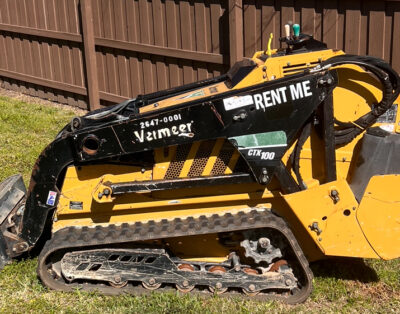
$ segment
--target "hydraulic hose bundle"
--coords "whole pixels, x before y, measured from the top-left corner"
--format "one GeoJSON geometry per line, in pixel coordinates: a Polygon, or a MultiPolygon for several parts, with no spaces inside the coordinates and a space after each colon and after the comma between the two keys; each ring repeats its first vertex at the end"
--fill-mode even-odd
{"type": "MultiPolygon", "coordinates": [[[[389,64],[377,58],[366,56],[363,57],[354,55],[342,55],[328,59],[309,72],[313,72],[326,70],[336,66],[347,64],[354,64],[359,66],[372,73],[378,78],[382,85],[382,99],[378,104],[374,105],[370,112],[352,122],[343,122],[336,119],[334,121],[339,128],[334,131],[336,146],[345,145],[350,142],[367,128],[376,123],[377,119],[389,109],[397,98],[400,92],[400,77],[389,64]]],[[[293,170],[299,183],[301,190],[307,189],[300,173],[300,156],[302,148],[306,140],[311,135],[311,123],[307,122],[302,130],[297,143],[290,157],[291,162],[293,166],[293,170]]]]}
{"type": "Polygon", "coordinates": [[[400,77],[389,64],[377,58],[365,56],[362,57],[353,55],[341,55],[328,59],[311,71],[328,69],[334,67],[346,64],[353,64],[361,67],[375,75],[381,83],[383,95],[382,99],[378,104],[374,105],[370,112],[350,123],[342,122],[335,119],[335,123],[339,126],[339,129],[335,130],[335,141],[336,145],[344,145],[350,142],[367,128],[376,123],[377,119],[389,109],[400,93],[400,77]]]}

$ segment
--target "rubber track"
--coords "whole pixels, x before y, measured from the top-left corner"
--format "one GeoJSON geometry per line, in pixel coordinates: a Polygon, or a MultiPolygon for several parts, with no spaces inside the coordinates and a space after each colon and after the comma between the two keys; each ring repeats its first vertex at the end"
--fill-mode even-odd
{"type": "Polygon", "coordinates": [[[235,214],[227,213],[223,215],[214,214],[209,217],[203,215],[197,218],[189,217],[185,219],[177,218],[173,220],[149,221],[145,223],[138,222],[134,224],[124,223],[120,225],[113,225],[90,227],[68,227],[55,232],[50,240],[45,245],[39,256],[38,275],[46,286],[56,290],[71,291],[78,288],[90,291],[97,290],[105,294],[135,293],[133,294],[143,293],[143,288],[130,286],[120,289],[113,288],[103,285],[87,283],[83,284],[68,284],[63,281],[54,279],[47,270],[46,262],[49,257],[58,251],[72,251],[72,249],[87,249],[91,247],[120,244],[130,242],[185,236],[197,235],[263,228],[272,228],[281,232],[287,239],[301,266],[305,280],[302,289],[293,295],[285,296],[263,293],[251,298],[260,299],[279,299],[291,304],[304,302],[311,293],[313,274],[304,255],[293,234],[284,220],[266,209],[254,209],[248,212],[239,212],[235,214]]]}

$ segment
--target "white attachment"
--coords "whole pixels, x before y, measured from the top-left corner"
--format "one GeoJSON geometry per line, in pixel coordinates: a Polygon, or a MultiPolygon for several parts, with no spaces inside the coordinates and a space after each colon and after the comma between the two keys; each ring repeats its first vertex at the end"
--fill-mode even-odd
{"type": "Polygon", "coordinates": [[[289,24],[285,24],[285,34],[288,39],[290,36],[290,25],[289,24]]]}

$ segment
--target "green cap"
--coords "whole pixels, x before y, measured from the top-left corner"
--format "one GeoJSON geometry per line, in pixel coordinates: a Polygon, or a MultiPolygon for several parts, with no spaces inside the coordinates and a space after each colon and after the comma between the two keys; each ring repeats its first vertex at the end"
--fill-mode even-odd
{"type": "Polygon", "coordinates": [[[293,30],[294,36],[298,37],[300,34],[300,25],[298,24],[294,24],[293,26],[293,30]]]}

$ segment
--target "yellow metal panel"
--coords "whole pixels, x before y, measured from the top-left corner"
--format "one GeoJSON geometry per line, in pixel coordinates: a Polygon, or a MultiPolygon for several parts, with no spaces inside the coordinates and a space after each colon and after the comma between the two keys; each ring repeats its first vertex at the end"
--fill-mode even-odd
{"type": "MultiPolygon", "coordinates": [[[[142,193],[135,193],[124,195],[117,197],[112,204],[100,204],[93,201],[91,193],[87,194],[91,186],[96,189],[96,185],[86,186],[81,186],[67,191],[63,190],[63,194],[60,198],[57,214],[61,215],[65,214],[82,215],[90,213],[100,213],[105,212],[109,215],[113,214],[117,215],[119,211],[125,211],[129,210],[137,212],[143,211],[145,212],[158,210],[162,211],[169,210],[173,211],[179,209],[174,207],[190,206],[193,207],[206,206],[207,203],[217,203],[240,202],[272,197],[272,194],[266,190],[261,195],[257,192],[249,192],[229,195],[229,199],[226,194],[220,195],[193,197],[188,197],[181,199],[178,193],[177,198],[172,198],[177,191],[170,191],[171,195],[168,199],[164,199],[151,198],[150,193],[140,194],[142,193]],[[69,201],[83,201],[83,209],[78,211],[69,209],[69,201]]],[[[215,187],[211,188],[202,188],[204,193],[214,194],[212,190],[216,191],[215,187]]],[[[191,192],[196,194],[196,191],[191,192]]]]}
{"type": "Polygon", "coordinates": [[[209,158],[204,169],[202,174],[203,176],[207,176],[211,174],[212,169],[215,163],[221,149],[224,142],[224,139],[220,139],[222,138],[218,139],[217,140],[215,143],[209,158]]]}
{"type": "Polygon", "coordinates": [[[230,159],[227,167],[225,171],[225,174],[231,174],[232,172],[232,171],[236,165],[237,162],[240,156],[240,153],[236,150],[235,150],[230,159]]]}
{"type": "Polygon", "coordinates": [[[341,180],[321,185],[319,187],[283,196],[298,218],[316,243],[326,256],[346,256],[351,257],[374,258],[378,257],[371,247],[361,230],[356,217],[358,204],[346,181],[341,180]],[[330,195],[333,190],[338,192],[339,199],[336,203],[330,195]]]}
{"type": "Polygon", "coordinates": [[[353,65],[346,65],[337,68],[339,80],[338,85],[333,91],[334,103],[334,115],[337,120],[344,122],[354,121],[371,110],[370,106],[379,102],[382,97],[381,85],[378,80],[357,66],[353,65]]]}
{"type": "Polygon", "coordinates": [[[383,175],[372,177],[367,187],[357,212],[357,217],[361,227],[366,237],[374,249],[381,258],[386,260],[400,257],[400,195],[399,191],[400,183],[400,175],[383,175]]]}
{"type": "Polygon", "coordinates": [[[399,110],[397,110],[395,126],[395,131],[396,133],[400,133],[400,107],[399,109],[400,105],[400,95],[393,104],[397,104],[397,109],[399,110]]]}
{"type": "Polygon", "coordinates": [[[155,104],[151,104],[147,106],[140,108],[139,110],[141,114],[146,112],[155,111],[173,106],[184,103],[210,96],[225,92],[229,90],[225,83],[221,82],[216,84],[204,87],[172,97],[159,101],[156,106],[155,104]]]}
{"type": "Polygon", "coordinates": [[[165,175],[167,171],[171,161],[174,157],[176,153],[177,146],[173,146],[166,148],[156,149],[154,150],[155,158],[156,163],[153,170],[153,179],[156,180],[164,179],[165,175]],[[167,152],[167,154],[164,153],[167,152]]]}
{"type": "Polygon", "coordinates": [[[187,158],[184,163],[183,167],[179,176],[180,178],[184,178],[187,177],[192,165],[197,152],[201,142],[199,140],[198,142],[194,142],[192,145],[187,158]]]}
{"type": "Polygon", "coordinates": [[[133,167],[110,165],[96,165],[79,168],[68,167],[56,213],[58,221],[53,224],[54,231],[71,223],[79,225],[92,224],[100,222],[108,222],[119,223],[152,219],[176,217],[183,215],[192,215],[204,213],[211,213],[223,210],[235,210],[268,203],[268,200],[272,198],[272,193],[266,190],[259,194],[260,187],[258,184],[249,184],[215,187],[205,187],[193,189],[182,189],[178,190],[127,194],[111,198],[107,201],[101,202],[97,199],[98,189],[102,184],[104,180],[115,183],[119,182],[149,180],[151,176],[151,171],[142,172],[140,167],[133,167]],[[78,209],[70,208],[70,201],[82,203],[82,208],[78,209]]]}

